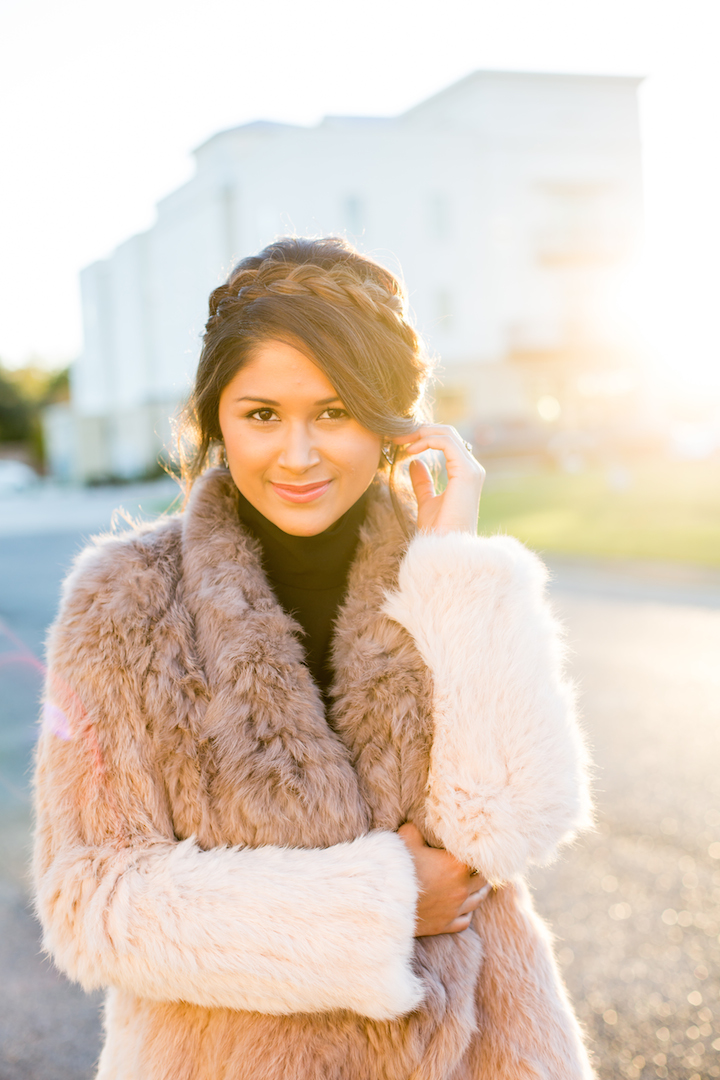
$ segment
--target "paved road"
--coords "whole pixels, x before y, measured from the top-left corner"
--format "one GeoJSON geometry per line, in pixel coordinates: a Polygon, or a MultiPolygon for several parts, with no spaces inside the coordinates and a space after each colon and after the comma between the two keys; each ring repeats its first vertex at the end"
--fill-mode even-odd
{"type": "MultiPolygon", "coordinates": [[[[573,671],[581,690],[583,711],[596,765],[598,829],[573,847],[557,865],[532,875],[538,907],[550,920],[558,939],[558,956],[579,1014],[591,1036],[601,1079],[662,1077],[703,1080],[720,1074],[720,577],[680,568],[613,566],[566,561],[555,565],[554,601],[567,626],[573,671]]],[[[30,657],[41,648],[44,630],[55,609],[59,582],[81,540],[77,531],[0,537],[0,619],[30,651],[24,653],[7,636],[0,643],[0,932],[0,1080],[80,1080],[91,1077],[99,1043],[99,999],[84,997],[40,958],[36,926],[28,912],[23,878],[28,838],[27,770],[33,738],[39,674],[30,657]]]]}
{"type": "Polygon", "coordinates": [[[567,982],[583,1022],[593,1036],[601,1076],[695,1078],[720,1077],[720,616],[720,609],[667,602],[602,596],[589,591],[555,592],[556,602],[569,629],[573,670],[582,690],[583,710],[596,764],[597,832],[583,840],[559,865],[533,876],[539,906],[552,922],[567,982]]]}
{"type": "Polygon", "coordinates": [[[38,928],[27,906],[26,870],[29,838],[29,805],[28,782],[42,674],[33,658],[41,656],[45,630],[56,610],[60,583],[83,539],[75,532],[0,539],[0,971],[0,1080],[81,1080],[91,1077],[99,1046],[99,998],[90,999],[59,975],[40,954],[38,928]]]}

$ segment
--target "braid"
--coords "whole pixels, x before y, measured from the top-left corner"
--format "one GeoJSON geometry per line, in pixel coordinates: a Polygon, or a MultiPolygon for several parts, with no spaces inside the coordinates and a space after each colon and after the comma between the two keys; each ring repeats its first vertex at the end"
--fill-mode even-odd
{"type": "Polygon", "coordinates": [[[417,348],[417,335],[407,320],[406,299],[396,278],[387,273],[387,283],[382,283],[367,274],[360,276],[345,263],[337,263],[329,269],[314,263],[293,264],[273,258],[265,258],[258,266],[250,267],[241,264],[231,275],[227,282],[215,290],[210,297],[210,317],[206,326],[209,331],[221,320],[242,314],[245,308],[256,301],[271,296],[280,296],[299,299],[313,297],[337,307],[354,308],[370,319],[377,319],[393,331],[400,334],[411,348],[417,348]]]}
{"type": "MultiPolygon", "coordinates": [[[[208,464],[221,460],[222,438],[219,422],[219,402],[223,391],[240,368],[253,359],[253,349],[270,341],[283,341],[304,351],[324,373],[353,419],[385,439],[414,432],[427,414],[423,396],[431,365],[409,320],[405,292],[392,272],[363,255],[339,237],[313,238],[283,237],[238,264],[225,283],[212,292],[195,386],[185,414],[184,436],[187,440],[183,471],[189,486],[208,464]]],[[[391,495],[401,522],[406,522],[393,486],[395,451],[392,445],[388,452],[391,495]]],[[[380,468],[388,467],[383,457],[380,468]]]]}

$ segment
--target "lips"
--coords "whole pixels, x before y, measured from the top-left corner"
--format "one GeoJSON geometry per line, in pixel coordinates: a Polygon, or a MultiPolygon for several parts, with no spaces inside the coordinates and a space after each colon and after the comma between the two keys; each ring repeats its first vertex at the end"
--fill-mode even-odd
{"type": "Polygon", "coordinates": [[[328,489],[332,481],[330,480],[322,481],[304,485],[271,483],[274,490],[283,500],[294,503],[307,503],[321,497],[328,489]]]}

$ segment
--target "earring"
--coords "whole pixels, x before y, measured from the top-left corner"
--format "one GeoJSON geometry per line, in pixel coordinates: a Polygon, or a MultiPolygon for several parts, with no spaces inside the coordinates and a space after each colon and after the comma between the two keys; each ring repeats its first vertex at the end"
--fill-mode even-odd
{"type": "Polygon", "coordinates": [[[391,465],[394,463],[394,455],[390,448],[391,444],[384,443],[382,447],[381,451],[387,462],[391,465]]]}

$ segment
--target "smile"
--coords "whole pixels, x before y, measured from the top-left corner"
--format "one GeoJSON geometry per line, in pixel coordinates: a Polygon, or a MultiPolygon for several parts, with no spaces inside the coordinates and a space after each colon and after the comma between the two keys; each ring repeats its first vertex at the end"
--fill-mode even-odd
{"type": "Polygon", "coordinates": [[[272,486],[275,492],[283,499],[289,502],[296,503],[305,503],[310,502],[322,496],[328,489],[332,481],[330,480],[303,485],[291,484],[285,485],[272,482],[272,486]]]}

